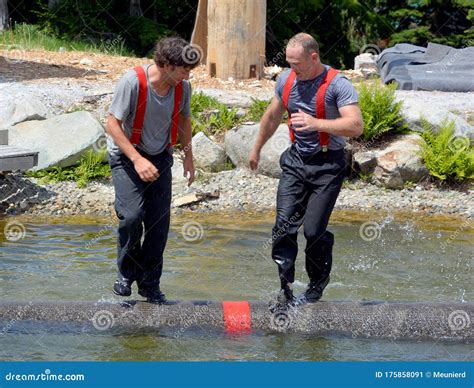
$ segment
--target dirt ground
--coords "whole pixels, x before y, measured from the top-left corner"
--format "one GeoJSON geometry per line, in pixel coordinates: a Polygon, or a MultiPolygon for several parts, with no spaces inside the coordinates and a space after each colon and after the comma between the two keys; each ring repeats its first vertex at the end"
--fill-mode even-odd
{"type": "MultiPolygon", "coordinates": [[[[95,81],[99,83],[114,83],[129,69],[141,63],[152,63],[152,59],[114,56],[109,55],[75,51],[57,52],[41,50],[18,50],[0,52],[0,77],[6,81],[15,81],[32,83],[42,82],[46,79],[51,79],[51,81],[67,79],[72,82],[79,82],[84,80],[95,81]]],[[[236,90],[252,92],[252,90],[274,90],[274,81],[270,79],[270,75],[267,71],[265,77],[261,79],[235,80],[223,80],[211,77],[207,74],[205,65],[201,65],[192,71],[190,80],[195,88],[213,88],[225,90],[236,90]]],[[[361,72],[350,70],[344,73],[351,79],[364,78],[361,72]]]]}

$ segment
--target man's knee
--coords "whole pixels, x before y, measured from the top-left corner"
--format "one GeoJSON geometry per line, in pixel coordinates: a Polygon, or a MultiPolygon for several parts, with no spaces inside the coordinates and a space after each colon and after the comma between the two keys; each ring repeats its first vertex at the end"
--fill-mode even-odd
{"type": "Polygon", "coordinates": [[[334,234],[327,230],[321,230],[317,228],[305,228],[304,234],[307,241],[322,247],[332,247],[334,243],[334,234]]]}
{"type": "Polygon", "coordinates": [[[144,216],[144,210],[140,207],[130,207],[125,209],[116,209],[117,216],[119,219],[120,227],[130,230],[135,228],[142,223],[144,216]]]}

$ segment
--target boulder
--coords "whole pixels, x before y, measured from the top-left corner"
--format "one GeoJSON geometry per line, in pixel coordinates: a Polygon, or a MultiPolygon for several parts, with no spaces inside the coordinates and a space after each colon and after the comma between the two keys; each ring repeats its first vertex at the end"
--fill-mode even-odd
{"type": "Polygon", "coordinates": [[[225,168],[226,162],[226,154],[224,149],[209,139],[203,132],[200,132],[194,136],[192,140],[192,144],[195,166],[206,171],[216,172],[225,168]]]}
{"type": "Polygon", "coordinates": [[[0,108],[0,129],[5,129],[16,124],[26,121],[35,120],[43,120],[48,116],[48,111],[45,105],[38,99],[29,95],[27,96],[21,96],[21,99],[10,100],[0,108]]]}
{"type": "Polygon", "coordinates": [[[418,134],[402,135],[389,146],[383,150],[376,152],[376,157],[377,165],[374,171],[374,179],[376,183],[392,189],[403,188],[405,182],[417,182],[427,177],[428,172],[422,161],[420,154],[420,144],[421,138],[418,134]]]}
{"type": "Polygon", "coordinates": [[[365,175],[372,174],[374,170],[377,165],[376,153],[373,151],[361,151],[354,153],[354,165],[355,169],[365,175]]]}
{"type": "Polygon", "coordinates": [[[254,89],[251,94],[245,91],[237,90],[227,90],[207,88],[199,88],[194,91],[195,93],[201,92],[206,95],[210,97],[216,98],[219,102],[229,107],[242,108],[249,108],[252,104],[252,97],[257,99],[264,100],[270,100],[273,96],[273,91],[260,90],[254,89]]]}
{"type": "Polygon", "coordinates": [[[71,113],[57,116],[44,120],[38,121],[38,120],[22,122],[13,126],[9,129],[9,144],[15,146],[25,148],[39,152],[38,160],[38,164],[34,169],[42,169],[56,165],[64,167],[72,165],[78,162],[84,152],[90,149],[95,149],[97,143],[104,132],[102,125],[97,121],[91,113],[83,111],[79,111],[71,113]]]}
{"type": "Polygon", "coordinates": [[[378,57],[378,55],[374,55],[371,53],[362,53],[354,58],[354,70],[366,70],[366,69],[375,71],[376,73],[377,68],[376,61],[378,57]]]}
{"type": "MultiPolygon", "coordinates": [[[[253,125],[244,125],[228,131],[225,136],[225,149],[228,156],[234,164],[239,167],[249,168],[249,163],[248,158],[255,141],[259,128],[259,124],[253,125]]],[[[267,142],[263,148],[261,153],[259,165],[257,172],[264,175],[276,178],[280,176],[281,172],[279,161],[281,155],[291,144],[288,128],[286,124],[280,124],[277,130],[274,134],[267,142]]]]}
{"type": "Polygon", "coordinates": [[[410,129],[420,132],[422,131],[421,122],[421,117],[423,117],[432,124],[434,130],[438,129],[446,119],[451,120],[455,122],[455,136],[467,136],[474,140],[474,126],[467,121],[472,119],[474,112],[474,93],[464,93],[425,91],[416,91],[396,90],[396,99],[403,102],[401,113],[410,129]]]}

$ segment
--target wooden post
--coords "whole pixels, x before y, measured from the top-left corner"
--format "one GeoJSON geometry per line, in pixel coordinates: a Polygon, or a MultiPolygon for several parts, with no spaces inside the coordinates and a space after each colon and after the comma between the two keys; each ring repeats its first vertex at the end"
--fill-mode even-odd
{"type": "Polygon", "coordinates": [[[201,50],[201,63],[206,63],[207,53],[207,47],[208,25],[207,16],[208,0],[199,0],[196,16],[194,28],[191,39],[191,44],[199,46],[201,50]]]}
{"type": "Polygon", "coordinates": [[[263,74],[263,68],[265,60],[266,1],[267,0],[208,0],[207,15],[207,28],[208,32],[207,45],[207,58],[206,62],[208,73],[222,79],[226,80],[231,77],[235,79],[261,78],[263,74]]]}

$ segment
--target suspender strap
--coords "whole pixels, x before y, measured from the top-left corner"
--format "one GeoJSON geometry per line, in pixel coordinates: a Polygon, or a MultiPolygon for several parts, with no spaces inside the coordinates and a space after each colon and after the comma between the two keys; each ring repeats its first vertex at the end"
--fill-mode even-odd
{"type": "MultiPolygon", "coordinates": [[[[319,87],[317,92],[316,99],[316,117],[319,119],[326,119],[325,108],[325,96],[328,88],[331,82],[338,73],[339,72],[331,67],[326,74],[319,87]]],[[[327,152],[329,141],[329,134],[325,132],[319,132],[320,140],[320,145],[323,152],[327,152]]]]}
{"type": "MultiPolygon", "coordinates": [[[[143,126],[146,109],[148,88],[145,71],[142,66],[136,66],[134,69],[137,74],[139,85],[139,90],[137,103],[130,141],[134,146],[139,145],[143,126]]],[[[172,116],[171,131],[171,137],[169,146],[173,146],[176,144],[178,135],[179,113],[183,91],[183,85],[181,81],[175,86],[174,104],[172,116]]]]}
{"type": "MultiPolygon", "coordinates": [[[[325,108],[325,96],[330,83],[339,72],[331,67],[326,73],[318,89],[316,96],[316,117],[319,119],[326,119],[325,108]]],[[[282,95],[282,102],[285,108],[288,112],[288,125],[290,133],[290,138],[293,143],[295,138],[294,131],[291,125],[291,114],[288,108],[289,96],[296,77],[296,74],[292,69],[285,83],[282,95]]],[[[327,152],[329,141],[329,134],[324,132],[319,132],[320,140],[320,145],[323,152],[327,152]]]]}
{"type": "Polygon", "coordinates": [[[147,81],[145,72],[142,66],[136,66],[134,69],[137,74],[139,85],[139,90],[137,103],[133,125],[132,130],[132,135],[130,141],[133,145],[138,145],[140,141],[143,125],[146,108],[147,100],[147,81]]]}
{"type": "Polygon", "coordinates": [[[288,113],[288,126],[290,134],[290,139],[293,143],[295,138],[293,129],[291,125],[291,114],[288,108],[289,96],[294,83],[296,76],[296,74],[292,69],[285,83],[282,95],[282,102],[284,106],[288,113]]]}
{"type": "Polygon", "coordinates": [[[182,98],[183,90],[183,84],[184,83],[180,82],[175,86],[174,104],[172,117],[171,134],[171,141],[170,145],[173,146],[176,144],[178,136],[179,113],[182,98]]]}

